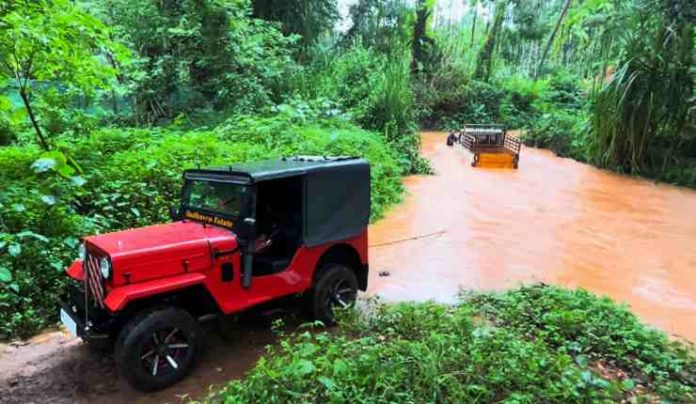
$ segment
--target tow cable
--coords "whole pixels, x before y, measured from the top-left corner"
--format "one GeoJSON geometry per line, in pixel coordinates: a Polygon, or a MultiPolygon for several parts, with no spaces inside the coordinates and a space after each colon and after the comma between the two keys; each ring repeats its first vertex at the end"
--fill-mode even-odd
{"type": "Polygon", "coordinates": [[[401,239],[399,239],[377,244],[369,245],[370,248],[375,248],[397,244],[404,242],[415,240],[432,237],[439,236],[447,232],[448,231],[443,229],[439,231],[420,235],[415,236],[401,239]]]}

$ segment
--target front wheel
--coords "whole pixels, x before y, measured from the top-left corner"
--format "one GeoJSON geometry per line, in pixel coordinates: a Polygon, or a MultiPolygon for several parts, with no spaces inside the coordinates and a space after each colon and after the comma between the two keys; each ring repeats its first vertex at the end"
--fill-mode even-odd
{"type": "Polygon", "coordinates": [[[311,311],[315,319],[321,321],[326,325],[333,325],[335,322],[335,317],[334,308],[345,308],[354,306],[357,296],[358,283],[355,273],[349,267],[339,264],[330,264],[319,269],[311,294],[311,311]]]}
{"type": "Polygon", "coordinates": [[[146,312],[133,318],[123,329],[120,334],[115,349],[115,360],[117,368],[133,387],[145,391],[158,390],[173,384],[182,379],[192,370],[202,349],[203,341],[203,332],[196,319],[187,312],[177,308],[163,308],[146,312]]]}

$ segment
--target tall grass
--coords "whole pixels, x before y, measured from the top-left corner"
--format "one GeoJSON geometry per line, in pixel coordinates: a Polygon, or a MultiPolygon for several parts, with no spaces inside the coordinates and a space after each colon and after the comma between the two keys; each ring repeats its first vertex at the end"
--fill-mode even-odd
{"type": "Polygon", "coordinates": [[[623,51],[615,74],[608,79],[602,77],[595,85],[591,95],[591,121],[590,158],[593,163],[608,168],[634,173],[648,171],[663,170],[669,160],[685,141],[683,134],[688,121],[689,109],[695,106],[693,95],[696,72],[693,58],[694,48],[694,28],[685,18],[671,18],[665,9],[662,15],[654,16],[655,10],[661,10],[660,4],[655,0],[643,4],[643,8],[632,14],[622,38],[623,51]]]}
{"type": "Polygon", "coordinates": [[[347,113],[355,123],[366,129],[381,132],[385,138],[398,152],[400,163],[406,173],[428,172],[428,165],[419,155],[419,139],[417,132],[416,118],[410,68],[411,53],[409,47],[404,45],[395,45],[389,53],[381,53],[365,46],[357,40],[347,48],[328,49],[316,53],[313,64],[307,69],[302,80],[298,81],[298,91],[307,99],[323,98],[335,102],[341,110],[347,113]]]}
{"type": "Polygon", "coordinates": [[[410,82],[411,78],[408,52],[399,51],[396,55],[388,57],[382,71],[380,72],[375,90],[374,108],[372,112],[372,121],[369,126],[373,126],[377,129],[382,129],[389,141],[396,140],[400,134],[414,132],[417,128],[415,124],[413,95],[410,82]]]}

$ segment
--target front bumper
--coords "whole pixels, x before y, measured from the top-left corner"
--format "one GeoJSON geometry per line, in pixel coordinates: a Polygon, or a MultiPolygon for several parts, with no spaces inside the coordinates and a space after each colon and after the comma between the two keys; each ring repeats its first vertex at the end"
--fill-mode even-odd
{"type": "Polygon", "coordinates": [[[68,288],[68,295],[61,307],[62,311],[75,323],[75,331],[78,337],[86,341],[99,340],[107,339],[113,335],[117,322],[117,318],[104,309],[85,301],[84,283],[75,281],[71,283],[68,288]]]}

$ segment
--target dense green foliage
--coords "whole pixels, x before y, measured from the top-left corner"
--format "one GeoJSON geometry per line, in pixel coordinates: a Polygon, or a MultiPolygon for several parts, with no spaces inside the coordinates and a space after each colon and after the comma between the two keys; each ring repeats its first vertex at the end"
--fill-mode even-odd
{"type": "Polygon", "coordinates": [[[280,23],[283,31],[288,34],[296,34],[300,36],[305,54],[311,52],[313,46],[326,37],[331,35],[333,28],[339,17],[336,0],[253,0],[253,15],[258,18],[280,23]]]}
{"type": "Polygon", "coordinates": [[[78,162],[84,174],[77,177],[60,153],[42,154],[38,148],[7,147],[0,150],[0,179],[4,185],[0,193],[0,247],[4,252],[0,257],[0,334],[5,337],[12,335],[28,335],[55,320],[56,309],[66,278],[63,271],[76,255],[78,238],[86,234],[101,233],[167,221],[167,208],[178,201],[182,169],[297,154],[342,155],[353,154],[367,157],[372,163],[372,218],[380,217],[386,207],[400,200],[402,189],[399,179],[402,172],[395,153],[386,147],[380,135],[359,129],[340,117],[326,118],[328,112],[301,105],[280,105],[276,114],[267,117],[237,116],[207,130],[183,131],[172,129],[149,130],[131,129],[108,129],[97,131],[76,141],[69,137],[57,139],[56,143],[63,152],[78,162]]]}
{"type": "Polygon", "coordinates": [[[296,37],[286,37],[270,23],[249,17],[250,9],[248,2],[194,1],[158,2],[151,1],[135,2],[128,0],[109,0],[91,3],[101,14],[119,40],[133,49],[135,61],[122,69],[123,81],[132,87],[132,105],[135,121],[139,123],[167,120],[195,110],[230,110],[250,112],[280,99],[279,92],[283,80],[298,69],[291,57],[296,37]]]}
{"type": "MultiPolygon", "coordinates": [[[[42,0],[28,3],[11,0],[0,11],[0,89],[6,80],[11,80],[19,94],[39,144],[48,151],[49,145],[46,132],[51,132],[50,117],[45,123],[37,117],[34,105],[37,99],[50,95],[49,103],[63,97],[77,94],[92,98],[98,90],[109,87],[114,78],[114,68],[96,58],[101,54],[117,55],[123,48],[110,40],[108,31],[102,22],[68,0],[42,0]]],[[[9,110],[5,100],[5,108],[0,107],[0,113],[9,110]]],[[[0,122],[8,120],[4,117],[0,117],[0,122]]]]}
{"type": "Polygon", "coordinates": [[[655,16],[655,9],[650,7],[639,8],[637,12],[621,16],[622,23],[635,27],[622,38],[622,48],[619,55],[617,69],[610,81],[598,88],[592,98],[592,131],[590,141],[589,155],[594,163],[628,172],[652,171],[657,173],[674,164],[673,159],[692,158],[696,140],[696,105],[694,94],[696,63],[694,59],[694,23],[686,18],[696,16],[696,5],[681,1],[674,1],[667,4],[656,3],[663,8],[655,16]]]}
{"type": "Polygon", "coordinates": [[[373,307],[365,318],[349,312],[337,332],[302,332],[280,339],[245,377],[211,393],[207,400],[211,402],[481,402],[581,402],[661,399],[685,402],[696,400],[696,354],[691,347],[677,342],[670,342],[664,334],[639,323],[633,314],[606,298],[598,298],[583,290],[571,291],[540,285],[498,294],[469,294],[456,306],[410,303],[373,307]]]}

